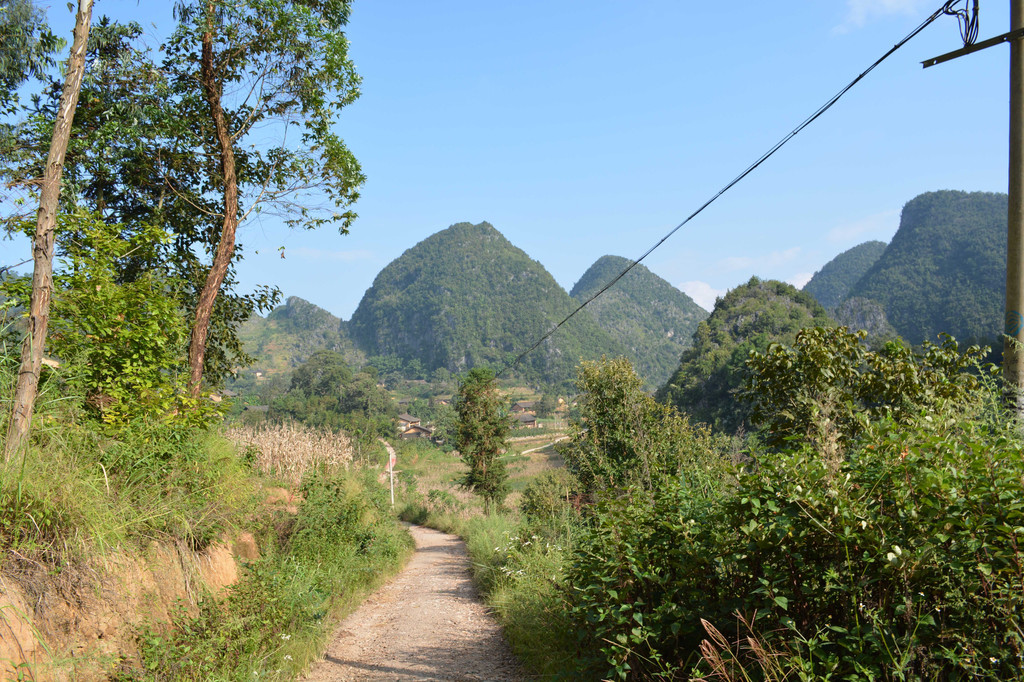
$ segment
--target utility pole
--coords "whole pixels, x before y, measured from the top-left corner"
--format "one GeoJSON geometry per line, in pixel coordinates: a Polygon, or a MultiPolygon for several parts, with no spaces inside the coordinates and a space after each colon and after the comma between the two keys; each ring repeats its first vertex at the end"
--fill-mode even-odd
{"type": "Polygon", "coordinates": [[[961,31],[965,41],[963,48],[922,62],[925,68],[970,54],[1006,42],[1010,42],[1010,89],[1009,144],[1006,289],[1003,364],[1006,398],[1018,422],[1024,427],[1024,0],[1010,0],[1010,32],[976,43],[978,1],[974,1],[973,18],[966,12],[953,12],[944,7],[944,13],[962,15],[965,22],[961,31]]]}
{"type": "MultiPolygon", "coordinates": [[[[1008,219],[1005,321],[1004,362],[1004,378],[1012,408],[1019,419],[1024,417],[1024,336],[1024,218],[1024,44],[1019,38],[1010,43],[1010,85],[1008,219]]],[[[1024,28],[1024,0],[1010,0],[1011,32],[1024,28]]]]}

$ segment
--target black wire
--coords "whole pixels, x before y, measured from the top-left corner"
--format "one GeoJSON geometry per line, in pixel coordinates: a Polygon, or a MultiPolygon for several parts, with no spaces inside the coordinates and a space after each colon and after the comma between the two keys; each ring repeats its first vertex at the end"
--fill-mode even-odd
{"type": "Polygon", "coordinates": [[[979,0],[973,0],[973,6],[969,12],[966,6],[962,9],[954,9],[953,7],[956,3],[947,3],[943,9],[943,13],[957,18],[960,30],[960,34],[965,47],[972,45],[977,41],[979,30],[979,0]]]}
{"type": "MultiPolygon", "coordinates": [[[[679,230],[734,186],[765,162],[794,137],[801,132],[829,109],[844,95],[886,59],[944,14],[958,17],[963,32],[963,20],[967,15],[965,10],[953,9],[962,0],[951,0],[945,3],[917,27],[885,53],[794,129],[780,140],[741,173],[709,199],[600,289],[577,307],[526,350],[519,354],[513,361],[509,362],[496,374],[496,378],[502,376],[506,371],[520,363],[524,357],[533,351],[580,311],[610,288],[679,230]]],[[[974,36],[977,37],[977,6],[978,0],[974,0],[974,36]]]]}

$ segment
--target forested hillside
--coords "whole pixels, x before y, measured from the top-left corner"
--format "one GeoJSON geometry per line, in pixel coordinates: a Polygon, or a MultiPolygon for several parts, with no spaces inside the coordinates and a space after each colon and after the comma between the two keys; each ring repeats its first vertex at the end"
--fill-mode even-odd
{"type": "Polygon", "coordinates": [[[266,318],[254,316],[241,326],[239,333],[245,351],[257,359],[252,368],[264,371],[279,372],[293,369],[310,358],[313,353],[320,350],[334,351],[343,355],[347,363],[357,365],[366,361],[364,355],[356,350],[344,330],[344,322],[329,312],[301,298],[292,296],[286,302],[269,313],[266,318]]]}
{"type": "Polygon", "coordinates": [[[980,192],[940,191],[919,195],[904,206],[898,231],[882,256],[851,290],[849,295],[882,303],[889,322],[904,339],[915,344],[934,339],[941,332],[947,332],[962,341],[984,341],[990,344],[1002,331],[1005,290],[1007,198],[1005,194],[980,192]]]}
{"type": "MultiPolygon", "coordinates": [[[[509,242],[491,224],[458,223],[427,238],[385,267],[365,294],[348,326],[355,344],[370,355],[394,355],[406,361],[418,360],[428,372],[441,367],[456,373],[482,365],[499,365],[522,351],[575,308],[573,301],[543,267],[509,242]]],[[[579,360],[625,353],[624,347],[599,327],[585,309],[525,359],[515,371],[528,379],[543,383],[568,383],[579,360]]]]}
{"type": "MultiPolygon", "coordinates": [[[[660,386],[666,381],[678,364],[680,353],[691,345],[692,335],[700,322],[709,315],[688,296],[641,264],[639,264],[607,291],[588,305],[587,309],[594,317],[600,326],[627,349],[627,356],[647,383],[652,386],[660,386]]],[[[597,260],[584,274],[571,290],[570,296],[578,302],[583,302],[625,269],[632,262],[623,257],[607,255],[597,260]]]]}
{"type": "Polygon", "coordinates": [[[833,310],[848,296],[850,290],[879,259],[887,246],[883,241],[869,241],[854,247],[840,254],[824,265],[802,289],[816,298],[826,309],[833,310]]]}
{"type": "Polygon", "coordinates": [[[747,408],[739,402],[735,393],[741,385],[746,372],[745,362],[751,350],[764,351],[772,342],[791,343],[801,328],[828,324],[830,320],[826,311],[810,294],[799,291],[787,283],[754,277],[747,283],[732,290],[718,300],[710,317],[699,324],[692,347],[684,352],[679,366],[666,385],[658,391],[658,399],[673,405],[696,419],[730,434],[743,426],[747,417],[747,408]]]}

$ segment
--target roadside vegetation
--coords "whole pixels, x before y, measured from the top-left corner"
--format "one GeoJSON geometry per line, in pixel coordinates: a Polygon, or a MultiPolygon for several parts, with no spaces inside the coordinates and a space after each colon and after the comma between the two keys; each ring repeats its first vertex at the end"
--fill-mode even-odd
{"type": "Polygon", "coordinates": [[[952,339],[914,350],[895,342],[871,350],[863,337],[840,328],[811,327],[798,333],[791,345],[774,344],[749,356],[741,395],[756,430],[743,437],[719,435],[649,398],[628,363],[622,359],[582,364],[578,379],[578,413],[560,450],[565,465],[535,474],[504,513],[485,516],[440,487],[420,495],[404,514],[466,536],[479,581],[517,653],[542,677],[638,680],[809,680],[1016,679],[1024,675],[1024,640],[1020,618],[1024,580],[1019,544],[1024,528],[1024,441],[1003,409],[996,369],[980,364],[983,348],[960,349],[952,339]]]}
{"type": "MultiPolygon", "coordinates": [[[[3,617],[27,617],[47,648],[46,655],[7,672],[31,679],[104,674],[123,680],[291,679],[318,656],[338,619],[403,564],[412,547],[407,534],[396,524],[384,489],[374,471],[353,460],[353,449],[345,436],[296,425],[231,429],[225,434],[214,424],[203,426],[188,418],[138,418],[111,426],[75,391],[74,364],[47,371],[39,403],[32,449],[0,467],[0,576],[6,593],[13,589],[37,606],[33,612],[16,614],[5,607],[3,617]],[[229,544],[240,534],[252,536],[254,553],[239,562],[237,580],[224,590],[208,591],[198,582],[180,585],[181,603],[170,611],[171,621],[143,611],[108,634],[119,646],[70,656],[71,648],[82,643],[67,635],[64,608],[81,608],[73,623],[99,617],[95,595],[104,593],[124,562],[148,562],[154,551],[169,551],[186,565],[207,555],[214,546],[229,544]]],[[[5,355],[1,399],[9,405],[16,359],[5,355]]]]}

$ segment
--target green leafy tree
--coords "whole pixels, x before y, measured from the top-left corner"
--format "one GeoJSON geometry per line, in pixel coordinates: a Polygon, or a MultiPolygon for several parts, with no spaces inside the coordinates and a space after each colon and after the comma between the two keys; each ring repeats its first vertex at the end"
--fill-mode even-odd
{"type": "Polygon", "coordinates": [[[502,503],[508,491],[508,473],[504,462],[500,457],[507,445],[507,438],[511,425],[503,400],[498,391],[494,373],[487,368],[474,368],[467,373],[460,383],[455,409],[458,416],[456,435],[456,444],[463,460],[469,468],[460,484],[484,499],[486,513],[490,513],[492,506],[502,503]]]}
{"type": "Polygon", "coordinates": [[[648,491],[656,488],[665,477],[673,478],[686,471],[696,489],[703,489],[712,482],[705,475],[715,467],[719,448],[706,427],[694,427],[673,407],[659,403],[642,389],[643,382],[626,358],[605,359],[581,363],[577,380],[577,416],[570,423],[568,444],[560,448],[567,467],[575,476],[584,492],[591,495],[633,487],[648,491]]]}
{"type": "Polygon", "coordinates": [[[843,327],[816,327],[798,332],[792,347],[774,343],[764,352],[752,352],[747,362],[750,372],[745,381],[742,395],[751,403],[751,421],[762,428],[764,442],[779,447],[798,441],[806,442],[836,466],[846,443],[860,434],[870,420],[890,418],[902,424],[923,411],[933,411],[941,401],[964,402],[980,388],[979,364],[988,350],[973,346],[961,353],[956,340],[946,335],[940,345],[925,342],[922,352],[916,352],[899,341],[890,342],[875,352],[864,345],[865,331],[851,332],[843,327]]]}
{"type": "MultiPolygon", "coordinates": [[[[92,27],[86,55],[86,68],[64,166],[65,191],[61,194],[61,211],[71,214],[84,209],[117,226],[125,240],[148,231],[151,225],[162,225],[174,238],[158,246],[117,260],[116,281],[128,284],[152,269],[167,270],[180,284],[175,291],[180,308],[194,311],[209,268],[204,260],[211,251],[210,240],[217,236],[216,217],[223,210],[205,178],[210,172],[209,157],[195,152],[203,147],[202,129],[184,116],[169,71],[159,63],[159,56],[141,46],[142,27],[135,23],[120,24],[102,16],[92,27]]],[[[203,370],[209,384],[216,385],[236,367],[252,361],[242,349],[236,329],[255,309],[267,310],[277,301],[277,291],[263,286],[250,294],[235,294],[233,265],[227,272],[211,321],[203,370]]],[[[33,102],[26,119],[17,126],[19,154],[6,160],[0,170],[8,184],[28,190],[33,187],[32,179],[42,175],[49,134],[45,122],[56,117],[62,83],[55,78],[33,102]]],[[[65,221],[55,240],[55,254],[65,256],[69,244],[84,240],[73,221],[65,221]]],[[[6,229],[20,229],[28,224],[15,215],[6,217],[6,229]]],[[[249,156],[241,156],[239,166],[245,174],[249,156]]]]}
{"type": "Polygon", "coordinates": [[[544,393],[539,401],[535,405],[535,410],[538,417],[551,417],[554,413],[557,407],[557,399],[548,393],[544,393]]]}
{"type": "Polygon", "coordinates": [[[177,2],[178,28],[169,40],[166,67],[171,76],[183,115],[197,127],[205,149],[219,162],[206,170],[200,181],[221,199],[215,238],[208,241],[213,258],[196,303],[189,353],[192,393],[197,396],[201,388],[208,334],[215,302],[235,256],[236,232],[242,219],[262,204],[270,203],[288,211],[285,223],[306,228],[334,224],[345,234],[356,215],[346,208],[355,201],[364,178],[358,164],[334,129],[340,110],[358,97],[360,80],[348,55],[349,42],[343,31],[350,14],[350,0],[199,0],[177,2]],[[280,138],[267,144],[268,130],[276,124],[280,138]]]}
{"type": "Polygon", "coordinates": [[[20,86],[31,78],[40,78],[55,62],[53,54],[64,46],[64,41],[54,36],[46,23],[44,11],[31,0],[7,0],[0,7],[0,115],[9,115],[15,113],[19,105],[18,91],[20,86]]]}
{"type": "Polygon", "coordinates": [[[57,274],[49,347],[52,353],[71,367],[66,373],[87,398],[87,404],[108,424],[122,425],[137,417],[166,418],[176,414],[199,418],[205,412],[187,398],[186,361],[187,323],[173,293],[177,283],[158,271],[148,272],[131,282],[123,284],[117,282],[117,261],[135,252],[153,248],[170,237],[157,226],[128,240],[122,240],[115,227],[91,216],[83,215],[74,218],[79,224],[76,229],[89,240],[71,246],[65,268],[57,274]]]}
{"type": "Polygon", "coordinates": [[[393,417],[397,410],[388,393],[377,387],[374,377],[363,372],[354,373],[339,352],[325,350],[316,352],[293,372],[288,390],[270,397],[270,419],[292,419],[309,425],[342,428],[354,433],[375,436],[393,434],[393,417]]]}

